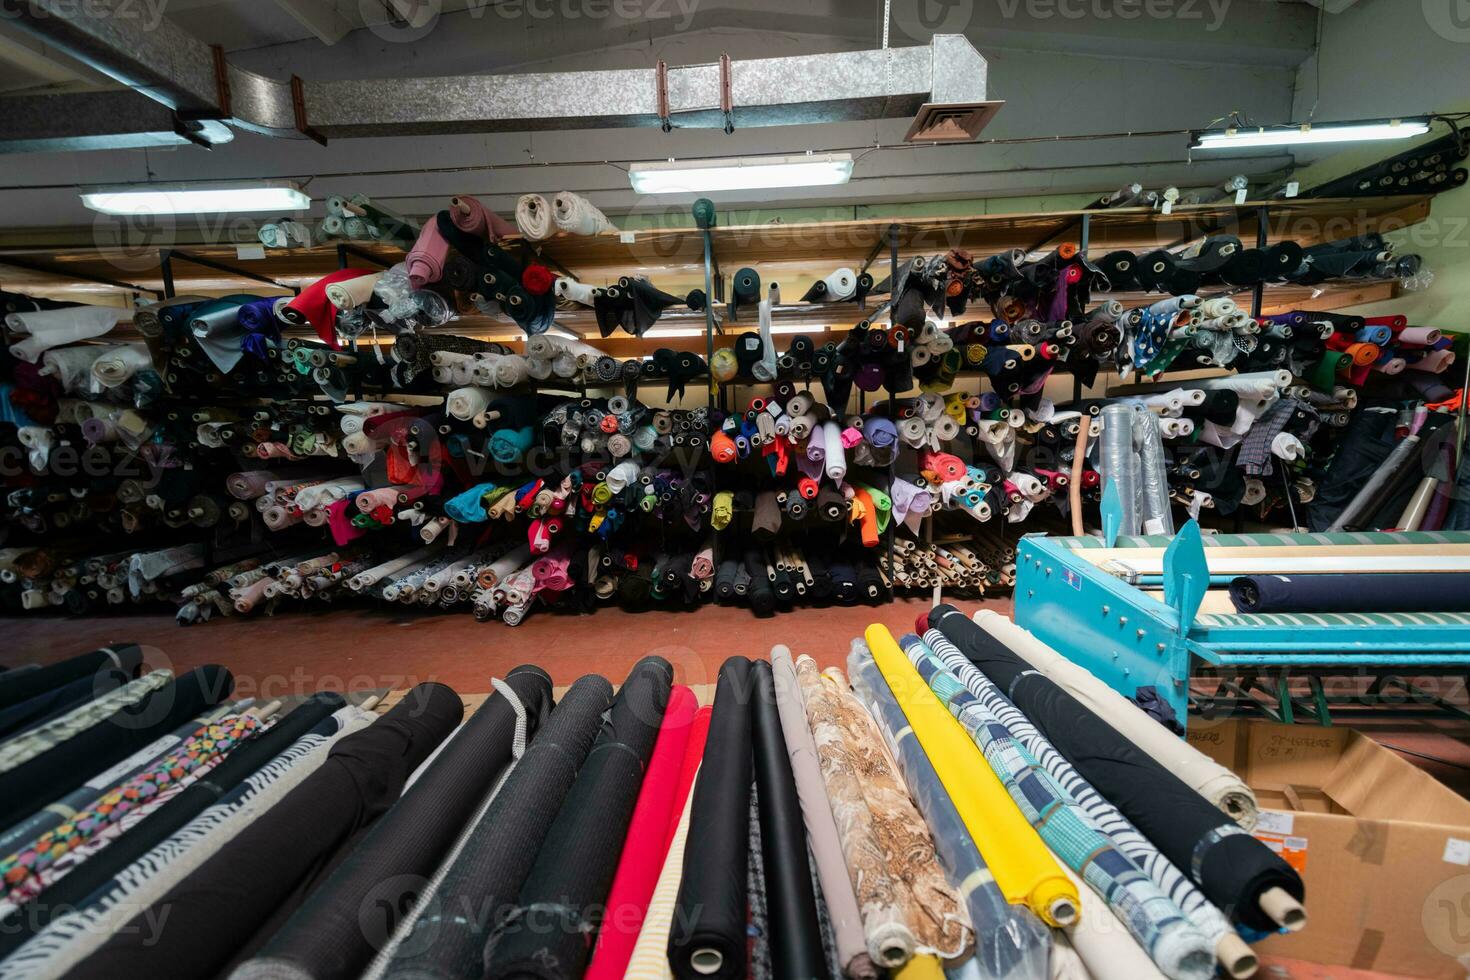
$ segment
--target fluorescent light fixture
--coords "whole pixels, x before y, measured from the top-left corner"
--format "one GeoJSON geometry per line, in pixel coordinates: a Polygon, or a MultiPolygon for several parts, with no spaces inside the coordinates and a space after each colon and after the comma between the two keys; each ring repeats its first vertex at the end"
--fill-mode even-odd
{"type": "Polygon", "coordinates": [[[1376,121],[1293,125],[1264,127],[1235,127],[1213,131],[1195,131],[1192,135],[1191,149],[1224,149],[1402,139],[1424,134],[1429,130],[1429,121],[1422,119],[1395,119],[1376,121]]]}
{"type": "Polygon", "coordinates": [[[199,213],[270,212],[300,211],[310,207],[311,199],[298,185],[285,181],[250,181],[200,184],[141,184],[89,189],[80,195],[86,208],[106,214],[140,215],[199,213]]]}
{"type": "Polygon", "coordinates": [[[804,186],[821,186],[843,184],[850,179],[854,161],[848,152],[783,156],[751,157],[681,162],[673,161],[635,164],[629,168],[629,176],[633,189],[640,194],[694,193],[804,186]]]}

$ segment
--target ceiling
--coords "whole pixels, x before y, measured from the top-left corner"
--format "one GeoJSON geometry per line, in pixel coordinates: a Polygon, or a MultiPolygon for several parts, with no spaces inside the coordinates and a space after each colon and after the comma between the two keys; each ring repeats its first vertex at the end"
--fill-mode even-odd
{"type": "MultiPolygon", "coordinates": [[[[1267,123],[1291,118],[1298,68],[1314,53],[1320,12],[1313,4],[1272,0],[1150,0],[1145,16],[1140,0],[893,0],[887,38],[893,47],[927,43],[932,33],[964,33],[989,62],[989,98],[1007,101],[979,145],[870,149],[903,142],[907,119],[754,129],[719,130],[605,130],[337,140],[326,146],[241,133],[212,151],[192,146],[6,156],[0,184],[8,228],[80,228],[95,224],[75,193],[81,185],[147,180],[260,177],[307,179],[313,197],[361,191],[407,214],[433,212],[448,194],[475,193],[505,211],[526,191],[580,190],[610,213],[685,211],[686,202],[639,200],[626,183],[625,163],[650,159],[849,149],[859,158],[852,183],[842,187],[723,195],[720,206],[858,208],[920,201],[1028,197],[1059,199],[1111,189],[1129,180],[1197,187],[1240,172],[1263,180],[1290,167],[1292,159],[1276,152],[1191,161],[1181,129],[1200,128],[1235,110],[1267,123]]],[[[325,80],[628,68],[709,63],[725,52],[735,59],[871,49],[883,44],[883,4],[874,0],[192,0],[106,0],[222,47],[234,65],[271,77],[325,80]]],[[[10,100],[113,86],[108,80],[0,19],[0,93],[10,100]]]]}

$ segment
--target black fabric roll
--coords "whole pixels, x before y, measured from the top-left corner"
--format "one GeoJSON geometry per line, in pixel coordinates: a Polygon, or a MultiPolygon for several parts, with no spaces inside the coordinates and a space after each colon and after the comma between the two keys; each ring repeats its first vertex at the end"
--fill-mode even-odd
{"type": "Polygon", "coordinates": [[[132,828],[44,891],[24,911],[11,913],[0,927],[0,958],[11,952],[49,923],[56,913],[65,914],[128,867],[264,766],[346,703],[340,694],[324,692],[312,696],[273,726],[253,736],[231,751],[224,760],[132,828]]]}
{"type": "Polygon", "coordinates": [[[1229,426],[1235,421],[1239,400],[1239,393],[1228,389],[1206,390],[1204,401],[1199,405],[1186,405],[1181,414],[1186,418],[1201,419],[1220,425],[1229,426]]]}
{"type": "Polygon", "coordinates": [[[384,978],[453,980],[483,975],[483,950],[492,925],[519,894],[551,826],[590,751],[613,697],[610,683],[599,675],[587,675],[577,680],[553,711],[502,785],[436,890],[424,899],[426,905],[384,972],[384,978]]]}
{"type": "Polygon", "coordinates": [[[683,872],[669,943],[669,966],[678,980],[744,980],[747,970],[746,934],[749,808],[752,771],[750,714],[751,660],[732,656],[721,666],[702,764],[693,792],[683,872]]]}
{"type": "Polygon", "coordinates": [[[940,604],[929,613],[929,621],[998,686],[1093,787],[1120,810],[1179,869],[1190,876],[1213,903],[1238,922],[1260,931],[1275,931],[1276,925],[1259,907],[1259,897],[1270,888],[1280,887],[1300,901],[1305,895],[1302,880],[1290,866],[1184,782],[1069,694],[950,604],[940,604]]]}
{"type": "Polygon", "coordinates": [[[498,978],[539,978],[543,980],[576,980],[585,971],[642,782],[669,699],[674,670],[666,660],[651,655],[637,663],[618,692],[607,719],[549,831],[520,892],[518,904],[505,915],[484,949],[485,975],[498,978]]]}
{"type": "Polygon", "coordinates": [[[1230,595],[1237,611],[1247,613],[1304,612],[1445,612],[1470,611],[1470,573],[1444,572],[1419,573],[1364,573],[1257,575],[1236,577],[1229,585],[1230,595]]]}
{"type": "Polygon", "coordinates": [[[227,964],[263,923],[282,908],[297,905],[332,858],[360,830],[385,812],[399,797],[409,775],[460,722],[464,707],[457,693],[443,684],[425,683],[410,690],[403,700],[371,725],[336,742],[321,767],[164,896],[154,907],[139,915],[70,973],[74,978],[136,976],[192,978],[212,976],[227,964]]]}
{"type": "Polygon", "coordinates": [[[731,297],[728,303],[729,319],[734,320],[739,319],[739,310],[741,306],[753,306],[759,303],[761,296],[761,281],[758,271],[750,267],[745,267],[738,270],[731,281],[731,297]]]}
{"type": "Polygon", "coordinates": [[[0,826],[7,826],[53,802],[85,783],[89,778],[130,755],[228,697],[233,688],[233,675],[224,667],[209,664],[170,681],[135,704],[115,712],[107,718],[0,776],[0,826]]]}
{"type": "Polygon", "coordinates": [[[68,712],[127,684],[131,678],[129,674],[117,669],[106,669],[95,674],[76,679],[61,686],[0,710],[0,738],[6,738],[25,731],[68,712]]]}
{"type": "Polygon", "coordinates": [[[33,669],[8,671],[0,675],[0,708],[5,708],[33,698],[70,683],[108,670],[117,669],[132,675],[137,674],[142,658],[141,649],[134,643],[123,643],[82,654],[54,664],[33,669]]]}
{"type": "Polygon", "coordinates": [[[826,963],[807,858],[804,822],[775,699],[775,689],[771,665],[762,659],[753,665],[754,692],[751,723],[762,848],[774,975],[785,980],[827,980],[826,963]]]}
{"type": "Polygon", "coordinates": [[[765,560],[758,549],[752,547],[746,550],[744,563],[750,578],[750,583],[748,596],[752,610],[757,616],[765,616],[774,613],[775,595],[768,573],[765,560]]]}
{"type": "MultiPolygon", "coordinates": [[[[490,786],[510,761],[518,725],[518,712],[502,691],[487,699],[398,803],[394,804],[329,878],[251,960],[231,975],[236,979],[296,977],[322,980],[356,978],[397,929],[400,916],[409,908],[483,800],[490,786]],[[383,913],[381,919],[368,917],[368,911],[383,913]]],[[[526,739],[530,741],[552,708],[552,680],[540,667],[524,665],[512,669],[504,679],[524,710],[526,739]]]]}

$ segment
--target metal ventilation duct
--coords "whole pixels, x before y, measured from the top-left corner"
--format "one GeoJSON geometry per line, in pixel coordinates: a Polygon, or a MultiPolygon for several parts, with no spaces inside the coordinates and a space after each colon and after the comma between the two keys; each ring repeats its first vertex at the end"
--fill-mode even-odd
{"type": "MultiPolygon", "coordinates": [[[[229,65],[221,52],[166,22],[148,31],[138,19],[110,15],[121,0],[0,0],[13,23],[171,110],[201,143],[218,141],[208,128],[198,134],[200,120],[219,120],[244,129],[277,137],[331,139],[415,134],[444,135],[478,132],[659,126],[665,119],[683,128],[725,126],[722,104],[731,105],[733,125],[741,128],[906,117],[950,105],[972,106],[986,100],[987,64],[963,35],[935,35],[927,46],[728,62],[728,78],[720,64],[648,69],[314,82],[272,79],[229,65]]],[[[0,111],[0,151],[26,137],[10,125],[12,110],[0,111]]],[[[100,117],[82,106],[70,135],[86,146],[86,120],[100,117]]],[[[146,143],[160,127],[140,127],[133,137],[146,143]]],[[[64,120],[48,136],[66,140],[64,120]]],[[[0,107],[25,103],[20,98],[0,100],[0,107]]],[[[177,125],[164,135],[177,141],[177,125]]]]}

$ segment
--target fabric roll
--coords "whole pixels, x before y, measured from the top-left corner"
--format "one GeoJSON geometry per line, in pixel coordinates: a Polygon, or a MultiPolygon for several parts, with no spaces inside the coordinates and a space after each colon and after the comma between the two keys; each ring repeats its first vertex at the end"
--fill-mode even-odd
{"type": "Polygon", "coordinates": [[[1032,670],[1025,661],[954,608],[940,604],[930,615],[930,621],[1016,705],[1095,789],[1116,806],[1174,865],[1187,873],[1214,904],[1250,928],[1273,932],[1277,924],[1260,908],[1259,899],[1270,888],[1281,888],[1300,902],[1305,892],[1299,875],[1278,856],[1222,814],[1193,789],[1048,678],[1032,670]]]}
{"type": "Polygon", "coordinates": [[[122,976],[211,977],[240,952],[269,916],[297,905],[335,854],[396,800],[409,776],[459,722],[466,710],[458,694],[435,682],[417,686],[369,728],[337,743],[317,772],[242,832],[234,841],[169,891],[156,907],[170,909],[165,921],[156,912],[140,914],[71,972],[74,977],[115,977],[122,976]]]}
{"type": "Polygon", "coordinates": [[[454,225],[463,232],[492,240],[497,240],[516,233],[516,226],[484,206],[477,198],[467,195],[460,195],[451,199],[449,214],[454,225]]]}
{"type": "Polygon", "coordinates": [[[1049,925],[1057,926],[1075,920],[1080,898],[1051,854],[984,760],[968,734],[931,692],[888,631],[875,625],[866,630],[865,639],[884,679],[923,748],[1008,902],[1026,906],[1049,925]]]}
{"type": "Polygon", "coordinates": [[[0,739],[6,739],[73,711],[96,698],[107,695],[126,685],[131,679],[128,674],[118,670],[110,669],[91,676],[81,678],[0,710],[0,739]]]}
{"type": "MultiPolygon", "coordinates": [[[[375,286],[382,277],[383,273],[371,273],[329,284],[325,290],[326,298],[340,310],[351,309],[364,305],[373,299],[375,286]]],[[[430,222],[424,228],[434,227],[434,223],[430,222]]]]}
{"type": "MultiPolygon", "coordinates": [[[[0,977],[4,980],[64,975],[127,923],[138,907],[150,905],[231,841],[248,824],[280,800],[324,762],[327,751],[335,740],[370,723],[373,717],[350,706],[324,717],[277,755],[270,757],[250,776],[172,834],[144,848],[137,860],[126,862],[83,901],[76,912],[53,920],[43,931],[11,957],[0,962],[0,977]]],[[[127,842],[132,832],[103,854],[127,842]]],[[[263,737],[280,733],[279,726],[263,737]]],[[[201,787],[203,780],[184,792],[201,787]]]]}
{"type": "Polygon", "coordinates": [[[1212,957],[1217,951],[1226,961],[1227,970],[1234,976],[1246,975],[1255,970],[1255,959],[1248,954],[1221,911],[1209,903],[1180,870],[1167,860],[1114,806],[1095,791],[1020,711],[937,630],[929,629],[921,643],[917,637],[906,638],[905,645],[912,660],[921,647],[943,664],[1036,758],[1043,769],[1079,805],[1098,828],[1147,875],[1208,941],[1212,957]]]}
{"type": "Polygon", "coordinates": [[[1237,611],[1245,613],[1306,612],[1443,612],[1470,611],[1470,573],[1440,572],[1366,573],[1267,575],[1262,574],[1236,577],[1229,585],[1230,597],[1237,611]]]}
{"type": "MultiPolygon", "coordinates": [[[[212,664],[170,681],[164,671],[132,683],[144,684],[142,697],[128,701],[125,695],[134,685],[128,685],[107,698],[122,697],[121,706],[100,717],[86,716],[90,723],[59,741],[47,743],[42,750],[0,775],[0,826],[8,826],[85,783],[89,776],[120,761],[174,729],[207,707],[221,703],[233,689],[233,677],[227,669],[212,664]]],[[[5,757],[22,754],[15,738],[6,747],[5,757]]],[[[42,733],[40,729],[26,734],[25,739],[33,739],[42,733]]],[[[52,725],[68,721],[63,717],[52,725]]]]}
{"type": "Polygon", "coordinates": [[[43,353],[51,348],[97,337],[107,333],[115,326],[124,311],[119,307],[73,306],[58,309],[9,313],[5,318],[5,325],[11,332],[29,335],[10,346],[9,351],[15,357],[34,364],[39,362],[43,353]]]}
{"type": "MultiPolygon", "coordinates": [[[[909,633],[900,643],[934,694],[966,728],[997,776],[1005,783],[1010,795],[1060,860],[1086,880],[1096,894],[1112,907],[1132,934],[1167,975],[1178,978],[1196,977],[1202,980],[1214,973],[1214,948],[1155,883],[1097,827],[1083,809],[988,706],[959,680],[921,639],[909,633]]],[[[964,661],[956,648],[950,660],[964,661]]],[[[944,638],[936,631],[931,631],[937,642],[944,638]]]]}
{"type": "Polygon", "coordinates": [[[700,775],[694,787],[684,869],[668,943],[668,957],[673,975],[683,980],[713,977],[719,980],[744,980],[747,968],[746,929],[748,840],[747,825],[752,772],[750,717],[746,699],[751,688],[751,661],[742,657],[731,657],[721,666],[700,775]]]}
{"type": "Polygon", "coordinates": [[[936,849],[950,881],[964,898],[977,934],[974,962],[980,978],[1045,977],[1052,932],[1027,908],[1007,902],[913,730],[883,678],[866,643],[856,640],[848,659],[849,671],[856,692],[872,713],[918,807],[933,832],[936,849]]]}
{"type": "Polygon", "coordinates": [[[917,953],[938,953],[950,960],[961,958],[972,943],[972,931],[959,896],[949,885],[935,859],[933,843],[882,751],[865,710],[834,679],[820,675],[810,657],[800,657],[795,665],[823,774],[842,841],[850,876],[859,904],[869,956],[880,966],[895,969],[917,953]]]}
{"type": "Polygon", "coordinates": [[[664,860],[630,959],[621,977],[625,980],[672,980],[673,976],[667,953],[669,938],[678,905],[678,898],[683,878],[685,857],[693,804],[693,795],[689,794],[680,813],[664,860]]]}
{"type": "Polygon", "coordinates": [[[550,980],[573,980],[583,975],[644,777],[670,697],[673,669],[662,657],[646,657],[635,666],[620,689],[602,729],[552,825],[522,888],[517,904],[502,915],[484,950],[485,975],[550,980]]]}
{"type": "MultiPolygon", "coordinates": [[[[424,222],[413,247],[406,254],[404,263],[409,282],[413,289],[418,290],[438,281],[443,277],[445,264],[449,253],[449,243],[441,232],[437,219],[424,222]]],[[[339,309],[343,306],[333,298],[332,287],[328,287],[328,297],[339,309]]],[[[349,292],[347,298],[355,300],[356,294],[349,292]]],[[[343,291],[342,284],[336,284],[339,292],[343,291]]]]}
{"type": "Polygon", "coordinates": [[[1089,672],[1065,658],[1004,616],[984,609],[975,615],[975,623],[1021,657],[1027,664],[1059,685],[1123,736],[1174,774],[1248,831],[1255,827],[1260,812],[1254,794],[1237,775],[1189,745],[1089,672]]]}
{"type": "Polygon", "coordinates": [[[854,980],[877,980],[877,969],[867,952],[860,911],[844,857],[841,839],[824,783],[795,668],[788,648],[779,645],[772,648],[771,657],[777,706],[796,784],[801,811],[834,935],[838,960],[846,974],[854,980]]]}
{"type": "Polygon", "coordinates": [[[424,907],[382,971],[383,977],[450,980],[482,976],[484,944],[497,917],[516,899],[553,822],[590,751],[612,699],[611,685],[601,676],[587,675],[575,682],[551,714],[475,826],[437,888],[422,900],[424,907]]]}
{"type": "Polygon", "coordinates": [[[208,779],[196,781],[133,828],[38,896],[22,916],[4,921],[6,928],[0,929],[0,958],[12,951],[67,911],[78,907],[103,885],[188,823],[346,703],[339,694],[317,693],[270,728],[242,744],[210,772],[208,779]]]}
{"type": "Polygon", "coordinates": [[[131,675],[136,673],[142,661],[142,651],[136,644],[122,643],[75,656],[51,665],[25,670],[13,670],[0,673],[0,708],[7,708],[79,680],[106,675],[108,671],[119,670],[131,675]]]}
{"type": "Polygon", "coordinates": [[[142,344],[127,344],[109,348],[91,363],[91,373],[93,381],[103,389],[112,389],[122,386],[132,379],[138,372],[153,368],[152,359],[146,346],[142,344]]]}
{"type": "Polygon", "coordinates": [[[356,978],[397,928],[396,916],[406,908],[481,802],[487,783],[511,762],[517,736],[532,738],[552,709],[551,677],[538,667],[525,665],[513,668],[493,693],[432,759],[401,799],[391,807],[330,877],[251,960],[241,965],[231,976],[236,980],[275,978],[356,978]],[[364,909],[382,909],[383,921],[365,918],[364,909]]]}
{"type": "Polygon", "coordinates": [[[578,235],[593,235],[613,229],[612,225],[601,211],[583,197],[570,191],[561,191],[551,201],[552,216],[558,231],[578,235]]]}
{"type": "Polygon", "coordinates": [[[826,980],[826,966],[807,856],[802,810],[778,711],[771,664],[758,660],[753,667],[752,729],[760,827],[771,932],[771,964],[776,976],[793,980],[826,980]]]}
{"type": "Polygon", "coordinates": [[[263,922],[282,909],[298,905],[335,853],[397,800],[408,777],[461,720],[462,700],[447,686],[432,683],[417,686],[373,725],[337,743],[320,769],[165,896],[156,906],[170,910],[163,920],[156,912],[140,914],[72,972],[75,977],[157,976],[194,977],[213,975],[239,953],[263,922]]]}
{"type": "MultiPolygon", "coordinates": [[[[1056,952],[1061,950],[1065,941],[1071,958],[1079,958],[1084,980],[1162,980],[1165,976],[1147,953],[1134,939],[1106,902],[1092,901],[1082,903],[1079,919],[1059,934],[1066,939],[1058,941],[1056,952]]],[[[1078,891],[1085,889],[1085,883],[1068,868],[1062,868],[1078,891]]]]}
{"type": "Polygon", "coordinates": [[[620,980],[632,956],[663,866],[665,854],[684,804],[679,798],[686,750],[698,707],[697,698],[687,686],[675,685],[670,693],[669,701],[639,794],[606,903],[607,913],[598,932],[597,943],[585,977],[589,980],[620,980]]]}
{"type": "Polygon", "coordinates": [[[533,241],[543,240],[551,236],[555,230],[554,218],[550,204],[544,196],[536,194],[525,194],[518,199],[515,214],[516,224],[522,236],[533,241]]]}

